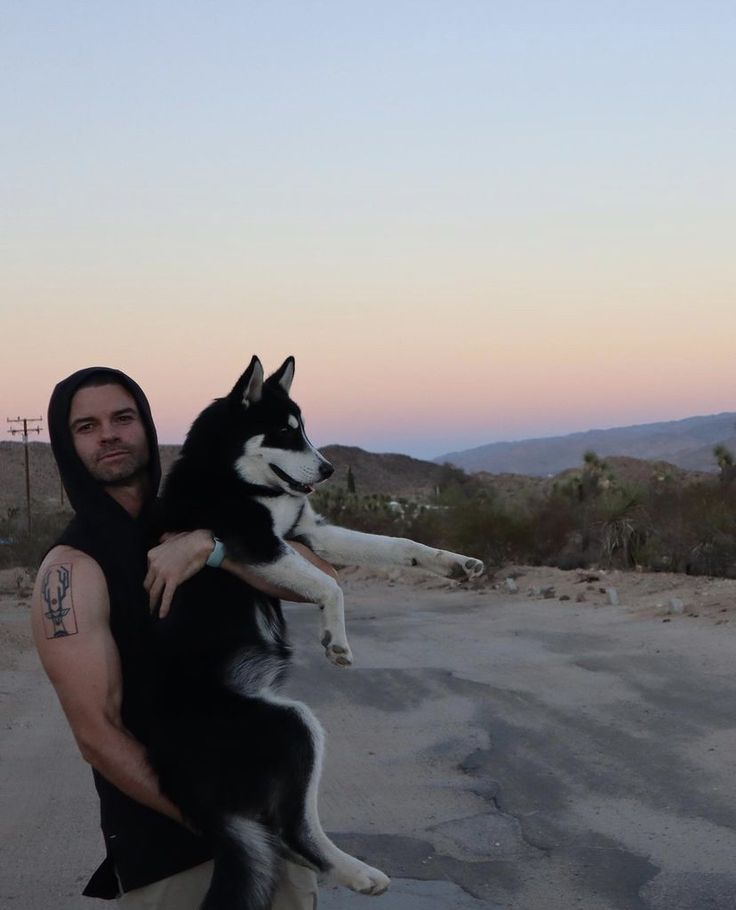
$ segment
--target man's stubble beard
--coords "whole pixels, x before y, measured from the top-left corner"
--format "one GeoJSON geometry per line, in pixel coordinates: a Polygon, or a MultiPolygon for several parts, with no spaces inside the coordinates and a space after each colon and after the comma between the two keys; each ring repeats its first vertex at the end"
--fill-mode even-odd
{"type": "Polygon", "coordinates": [[[132,464],[128,463],[105,465],[104,463],[95,465],[90,472],[94,479],[104,487],[125,487],[146,478],[148,473],[149,458],[147,453],[129,452],[130,456],[133,460],[132,464]]]}
{"type": "Polygon", "coordinates": [[[142,467],[131,473],[127,473],[118,477],[114,477],[107,479],[99,477],[98,481],[104,488],[113,487],[125,487],[130,486],[137,482],[146,478],[147,474],[146,468],[142,467]]]}

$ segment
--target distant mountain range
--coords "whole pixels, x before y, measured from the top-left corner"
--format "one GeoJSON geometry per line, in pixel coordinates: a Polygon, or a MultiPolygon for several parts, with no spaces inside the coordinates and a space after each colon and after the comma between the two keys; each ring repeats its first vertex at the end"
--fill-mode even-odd
{"type": "Polygon", "coordinates": [[[438,464],[449,462],[469,472],[513,473],[534,476],[546,476],[580,465],[585,452],[592,449],[600,456],[627,456],[636,458],[665,461],[687,470],[715,472],[717,468],[712,447],[721,443],[736,453],[736,412],[725,412],[716,415],[692,417],[680,420],[606,429],[597,429],[556,437],[529,439],[512,442],[493,443],[458,452],[451,452],[433,459],[438,464]]]}

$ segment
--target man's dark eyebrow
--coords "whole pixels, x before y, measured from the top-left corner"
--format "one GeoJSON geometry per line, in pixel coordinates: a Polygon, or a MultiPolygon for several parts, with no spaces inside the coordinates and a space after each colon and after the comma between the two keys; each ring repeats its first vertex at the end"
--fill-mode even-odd
{"type": "MultiPolygon", "coordinates": [[[[138,412],[136,408],[132,406],[128,406],[117,410],[112,413],[113,418],[129,414],[133,414],[134,416],[138,416],[138,412]]],[[[79,417],[70,423],[70,429],[74,430],[79,425],[88,422],[94,422],[95,418],[91,416],[79,417]]]]}

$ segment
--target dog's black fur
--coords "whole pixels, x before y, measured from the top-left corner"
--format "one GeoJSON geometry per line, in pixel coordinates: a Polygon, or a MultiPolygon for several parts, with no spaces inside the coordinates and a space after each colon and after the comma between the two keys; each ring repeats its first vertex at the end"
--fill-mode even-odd
{"type": "MultiPolygon", "coordinates": [[[[307,815],[308,793],[321,764],[321,731],[303,704],[269,699],[268,695],[284,677],[291,652],[281,605],[224,570],[205,568],[178,589],[170,614],[158,624],[158,662],[157,719],[149,753],[164,792],[179,806],[187,819],[213,843],[215,872],[203,910],[268,910],[278,874],[279,853],[294,853],[314,869],[328,872],[331,862],[307,815]]],[[[270,510],[255,498],[285,495],[269,485],[248,484],[234,467],[248,440],[260,435],[269,446],[298,449],[301,439],[299,409],[280,384],[289,361],[263,384],[260,400],[244,404],[244,395],[254,371],[253,361],[229,395],[212,403],[195,421],[162,493],[166,529],[178,531],[207,528],[224,541],[228,555],[255,564],[272,563],[285,546],[274,532],[270,510]]]]}

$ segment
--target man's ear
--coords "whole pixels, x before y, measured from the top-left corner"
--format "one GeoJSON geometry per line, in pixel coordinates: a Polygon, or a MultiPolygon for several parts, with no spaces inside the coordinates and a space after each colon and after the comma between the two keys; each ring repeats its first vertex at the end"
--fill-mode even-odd
{"type": "Polygon", "coordinates": [[[230,393],[229,398],[234,402],[247,407],[251,404],[259,402],[262,396],[264,377],[263,367],[258,357],[254,354],[248,367],[238,380],[230,393]]]}
{"type": "Polygon", "coordinates": [[[280,386],[283,391],[288,395],[293,381],[295,369],[295,360],[293,356],[289,356],[275,373],[268,377],[267,382],[272,385],[276,384],[280,386]]]}

